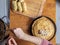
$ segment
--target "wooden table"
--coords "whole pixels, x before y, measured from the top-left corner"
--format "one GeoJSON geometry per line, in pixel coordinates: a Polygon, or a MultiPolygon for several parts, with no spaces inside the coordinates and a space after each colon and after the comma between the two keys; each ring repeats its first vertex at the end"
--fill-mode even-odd
{"type": "MultiPolygon", "coordinates": [[[[19,27],[23,29],[24,32],[30,35],[29,28],[31,23],[33,19],[23,15],[21,15],[14,13],[10,10],[10,27],[11,29],[19,27]]],[[[47,2],[45,4],[44,11],[43,9],[43,14],[42,15],[50,17],[55,23],[56,21],[56,4],[55,0],[47,0],[47,2]]],[[[15,39],[18,44],[19,45],[36,45],[30,42],[24,41],[17,38],[15,38],[15,39]]],[[[51,41],[53,44],[54,45],[56,45],[56,35],[51,41]]],[[[11,36],[13,36],[14,37],[12,33],[10,31],[11,36]]],[[[38,1],[37,0],[37,2],[38,2],[38,1]]],[[[28,3],[29,3],[29,2],[28,1],[28,3]]]]}

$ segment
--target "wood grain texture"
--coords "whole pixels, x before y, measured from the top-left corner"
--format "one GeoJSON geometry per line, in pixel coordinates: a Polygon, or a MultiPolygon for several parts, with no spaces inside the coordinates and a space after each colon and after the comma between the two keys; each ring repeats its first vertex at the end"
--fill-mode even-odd
{"type": "Polygon", "coordinates": [[[20,14],[33,18],[37,17],[37,15],[40,16],[40,15],[38,15],[40,9],[41,9],[42,3],[46,2],[43,0],[31,0],[33,1],[29,0],[24,0],[25,4],[26,2],[27,11],[23,12],[24,13],[13,11],[12,8],[12,0],[11,1],[11,10],[15,13],[20,14]]]}
{"type": "MultiPolygon", "coordinates": [[[[13,28],[17,28],[18,27],[22,28],[24,32],[30,35],[30,32],[29,31],[30,29],[29,29],[30,25],[33,19],[30,18],[26,16],[21,15],[14,13],[10,10],[10,27],[12,30],[13,28]]],[[[44,7],[43,14],[41,15],[50,17],[54,22],[56,22],[56,3],[55,0],[47,0],[47,2],[45,3],[45,7],[44,7]]],[[[37,15],[37,12],[36,11],[38,11],[39,5],[38,5],[40,2],[39,2],[40,0],[25,0],[30,10],[31,9],[31,11],[27,12],[30,13],[31,17],[32,15],[34,16],[37,15]],[[36,10],[36,11],[32,12],[32,10],[36,10]],[[34,2],[37,4],[33,5],[34,2]],[[37,9],[33,9],[33,7],[37,9]],[[32,7],[32,9],[31,8],[32,7]],[[31,14],[33,14],[31,15],[31,14]],[[31,5],[30,4],[31,4],[31,5]],[[33,6],[32,5],[33,5],[33,6]],[[30,7],[29,6],[30,6],[30,7]]],[[[27,42],[19,39],[21,39],[15,38],[16,42],[18,43],[18,45],[36,45],[30,42],[27,42]]],[[[56,45],[56,36],[51,41],[53,43],[53,45],[56,45]]],[[[10,32],[10,35],[14,37],[14,35],[10,32]]],[[[27,15],[29,15],[28,13],[27,15]]]]}

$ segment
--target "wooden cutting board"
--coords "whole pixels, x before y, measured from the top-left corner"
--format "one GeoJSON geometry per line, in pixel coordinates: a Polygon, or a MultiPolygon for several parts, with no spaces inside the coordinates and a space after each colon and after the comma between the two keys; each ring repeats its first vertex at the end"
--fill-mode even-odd
{"type": "MultiPolygon", "coordinates": [[[[40,16],[39,13],[40,12],[41,12],[43,6],[44,8],[44,5],[46,1],[44,0],[31,0],[33,1],[29,0],[24,0],[25,4],[26,2],[27,11],[26,11],[22,13],[18,12],[19,13],[18,14],[26,16],[33,18],[37,18],[35,17],[40,16]]],[[[12,11],[12,0],[10,1],[11,3],[11,7],[10,5],[12,11]]],[[[17,13],[17,12],[13,12],[16,13],[17,13]]]]}
{"type": "MultiPolygon", "coordinates": [[[[30,30],[29,28],[31,23],[33,20],[33,19],[23,15],[21,15],[14,13],[10,10],[10,29],[17,28],[18,27],[22,28],[24,32],[30,35],[29,29],[30,30]]],[[[47,16],[51,18],[55,23],[56,21],[56,4],[55,0],[47,0],[47,3],[46,1],[44,8],[42,16],[43,14],[43,16],[47,16]]],[[[36,45],[30,42],[24,41],[17,38],[15,38],[15,39],[18,44],[19,45],[36,45]]],[[[34,5],[32,6],[38,8],[40,7],[37,5],[38,4],[40,0],[27,0],[25,1],[28,3],[28,7],[30,3],[31,4],[34,5]],[[35,5],[32,4],[34,4],[33,1],[35,1],[36,4],[35,5]],[[30,1],[32,2],[29,2],[30,1]],[[37,6],[38,7],[36,7],[36,6],[37,6]]],[[[54,45],[56,45],[56,35],[51,41],[53,44],[54,45]]],[[[37,14],[36,15],[39,13],[36,12],[37,10],[39,9],[37,9],[33,13],[32,10],[35,10],[30,8],[31,9],[30,13],[31,12],[32,15],[34,14],[35,16],[35,13],[37,14]]],[[[14,36],[10,31],[10,35],[14,37],[14,36]]],[[[30,6],[31,6],[32,5],[30,5],[30,6]]],[[[28,13],[28,15],[29,15],[29,14],[28,13]]]]}

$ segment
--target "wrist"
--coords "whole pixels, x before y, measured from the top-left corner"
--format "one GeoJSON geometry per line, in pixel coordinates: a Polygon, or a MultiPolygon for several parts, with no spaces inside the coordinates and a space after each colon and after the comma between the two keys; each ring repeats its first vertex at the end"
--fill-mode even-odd
{"type": "Polygon", "coordinates": [[[26,34],[24,33],[21,37],[22,40],[27,40],[27,38],[28,38],[26,34]]]}
{"type": "Polygon", "coordinates": [[[40,45],[41,44],[43,40],[40,38],[32,36],[25,34],[25,37],[22,39],[30,42],[31,42],[37,45],[40,45]]]}
{"type": "Polygon", "coordinates": [[[24,40],[26,36],[24,32],[23,34],[19,35],[19,39],[20,39],[24,40]]]}

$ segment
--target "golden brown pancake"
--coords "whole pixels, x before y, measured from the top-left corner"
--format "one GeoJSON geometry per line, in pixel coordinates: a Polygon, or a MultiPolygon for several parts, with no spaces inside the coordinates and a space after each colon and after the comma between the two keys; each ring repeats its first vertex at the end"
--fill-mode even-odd
{"type": "Polygon", "coordinates": [[[33,35],[44,39],[48,40],[52,38],[55,32],[54,25],[49,19],[45,17],[42,17],[38,19],[34,21],[34,22],[32,26],[32,31],[33,35]]]}

